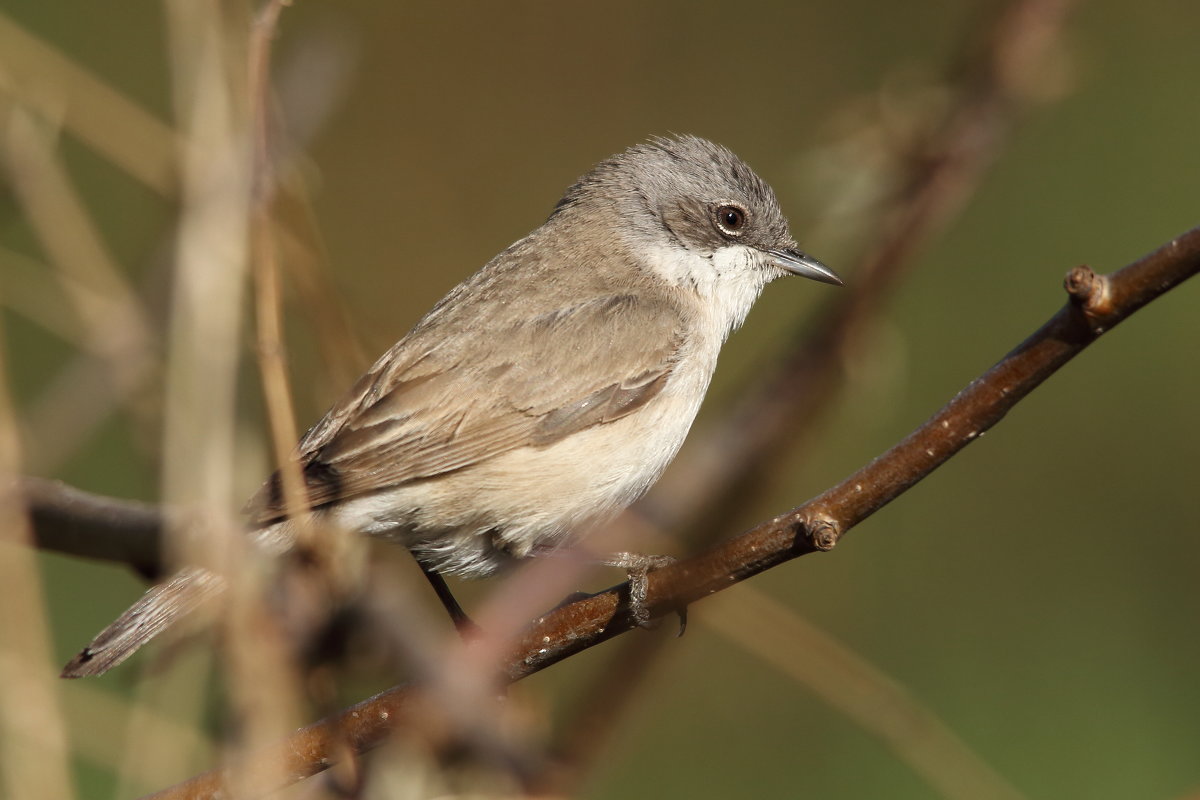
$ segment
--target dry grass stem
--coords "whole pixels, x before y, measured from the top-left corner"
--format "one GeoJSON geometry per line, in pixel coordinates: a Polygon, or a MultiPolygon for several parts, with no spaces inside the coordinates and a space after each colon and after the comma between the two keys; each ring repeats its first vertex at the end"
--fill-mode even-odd
{"type": "Polygon", "coordinates": [[[12,800],[69,799],[75,795],[70,778],[66,732],[60,706],[59,690],[54,681],[53,656],[50,644],[39,569],[22,497],[17,492],[13,477],[20,472],[20,448],[7,381],[5,341],[0,334],[0,586],[4,586],[4,600],[0,605],[0,779],[4,788],[4,796],[12,800]]]}
{"type": "MultiPolygon", "coordinates": [[[[164,453],[164,486],[166,498],[190,519],[187,528],[178,532],[185,563],[213,565],[230,583],[222,627],[232,709],[243,746],[255,747],[278,738],[299,720],[297,678],[275,621],[264,607],[263,574],[249,554],[235,510],[241,501],[233,480],[236,380],[240,357],[241,318],[246,282],[253,185],[253,143],[245,94],[246,57],[247,19],[233,10],[178,0],[167,5],[174,93],[180,129],[190,146],[183,151],[183,211],[178,240],[176,278],[171,306],[164,453]]],[[[241,793],[253,793],[257,784],[247,776],[235,775],[233,786],[241,793]]]]}
{"type": "Polygon", "coordinates": [[[54,136],[19,107],[9,110],[5,152],[7,165],[26,217],[50,259],[62,293],[72,307],[82,338],[79,349],[102,360],[102,364],[80,364],[76,370],[62,372],[46,398],[33,406],[41,411],[34,418],[29,439],[38,442],[36,468],[49,470],[118,404],[130,401],[136,410],[158,368],[156,338],[140,301],[120,267],[114,261],[54,150],[54,136]]]}
{"type": "Polygon", "coordinates": [[[173,195],[176,183],[178,140],[169,126],[102,81],[57,49],[15,23],[6,15],[0,13],[0,50],[4,55],[4,71],[0,76],[0,94],[48,119],[59,121],[82,140],[133,177],[163,195],[173,195]]]}

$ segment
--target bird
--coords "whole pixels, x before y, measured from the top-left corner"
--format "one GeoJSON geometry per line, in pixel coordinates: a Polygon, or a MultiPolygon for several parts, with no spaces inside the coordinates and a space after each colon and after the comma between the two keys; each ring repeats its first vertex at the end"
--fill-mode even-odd
{"type": "MultiPolygon", "coordinates": [[[[598,163],[566,190],[545,221],[455,287],[394,344],[299,441],[294,456],[313,516],[339,528],[407,546],[442,595],[444,575],[483,578],[513,563],[571,546],[576,536],[618,513],[645,493],[677,454],[699,410],[725,340],[743,321],[766,284],[790,274],[841,286],[836,273],[798,248],[772,188],[728,148],[689,134],[648,139],[598,163]]],[[[221,576],[191,565],[152,589],[65,665],[64,678],[101,674],[124,660],[153,636],[223,589],[221,576]]],[[[296,525],[287,516],[278,470],[251,499],[245,509],[251,539],[269,553],[286,552],[296,541],[296,525]]],[[[647,565],[636,555],[614,560],[644,574],[647,565]]]]}

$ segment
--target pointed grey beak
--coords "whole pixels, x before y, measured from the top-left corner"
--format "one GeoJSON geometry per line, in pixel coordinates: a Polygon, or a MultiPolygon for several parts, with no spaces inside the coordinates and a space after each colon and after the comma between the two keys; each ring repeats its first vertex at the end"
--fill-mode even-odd
{"type": "Polygon", "coordinates": [[[844,282],[831,270],[815,258],[793,249],[785,250],[770,250],[766,252],[777,265],[793,274],[832,285],[843,286],[844,282]]]}

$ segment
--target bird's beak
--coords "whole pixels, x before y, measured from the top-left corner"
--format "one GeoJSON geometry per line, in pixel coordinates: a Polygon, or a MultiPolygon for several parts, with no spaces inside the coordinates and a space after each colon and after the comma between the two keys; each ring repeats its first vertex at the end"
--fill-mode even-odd
{"type": "Polygon", "coordinates": [[[792,248],[766,251],[776,265],[793,274],[825,283],[841,286],[845,283],[830,269],[816,259],[792,248]]]}

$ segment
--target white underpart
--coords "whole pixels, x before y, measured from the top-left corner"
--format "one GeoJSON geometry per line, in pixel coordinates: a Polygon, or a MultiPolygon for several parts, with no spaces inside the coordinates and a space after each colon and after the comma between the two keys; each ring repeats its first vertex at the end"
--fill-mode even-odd
{"type": "Polygon", "coordinates": [[[489,574],[509,560],[529,556],[535,548],[554,547],[586,531],[628,506],[654,483],[678,451],[694,419],[712,372],[702,363],[708,354],[697,354],[700,358],[689,360],[686,368],[677,369],[659,396],[638,411],[613,422],[581,431],[544,448],[520,447],[460,471],[351,500],[334,508],[338,525],[398,541],[413,550],[422,561],[440,572],[473,576],[489,574]]]}

